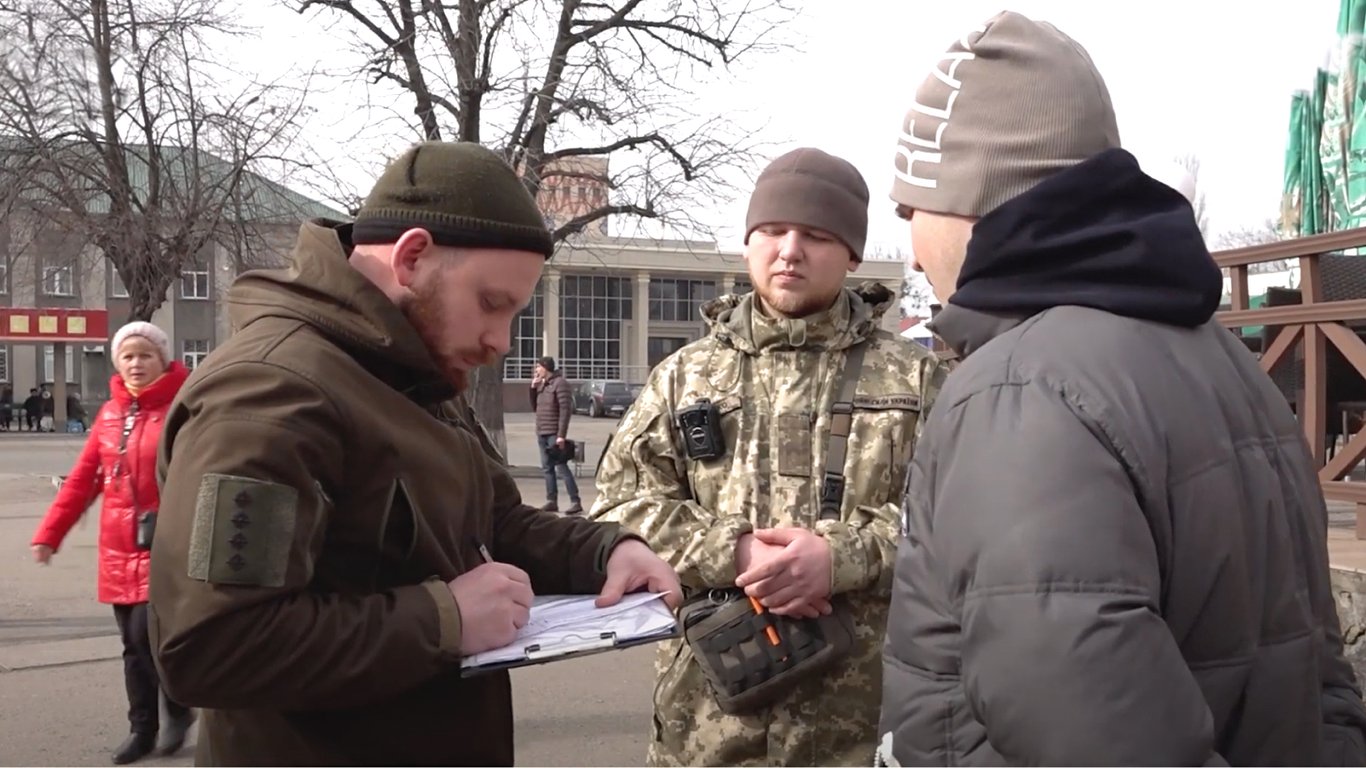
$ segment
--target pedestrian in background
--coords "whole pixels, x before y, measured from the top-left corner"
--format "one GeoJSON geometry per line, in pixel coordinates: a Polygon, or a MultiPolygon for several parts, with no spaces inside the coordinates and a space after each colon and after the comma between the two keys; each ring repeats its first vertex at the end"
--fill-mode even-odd
{"type": "Polygon", "coordinates": [[[147,614],[150,537],[159,505],[156,471],[158,444],[167,410],[189,373],[172,355],[167,334],[152,323],[133,322],[118,330],[111,343],[116,370],[110,381],[111,398],[99,409],[82,451],[32,540],[34,561],[46,566],[74,525],[98,495],[102,497],[98,544],[98,600],[112,606],[121,635],[131,734],[114,752],[114,764],[131,763],[155,751],[170,755],[179,750],[194,719],[193,711],[166,698],[169,721],[159,729],[159,697],[161,686],[149,643],[147,614]]]}
{"type": "Polygon", "coordinates": [[[554,358],[547,356],[539,359],[535,367],[535,374],[530,389],[532,405],[534,410],[537,440],[546,487],[546,503],[541,509],[545,511],[559,511],[556,472],[563,478],[571,504],[565,514],[581,514],[583,510],[579,489],[565,455],[568,427],[572,415],[573,401],[571,386],[557,369],[554,358]]]}

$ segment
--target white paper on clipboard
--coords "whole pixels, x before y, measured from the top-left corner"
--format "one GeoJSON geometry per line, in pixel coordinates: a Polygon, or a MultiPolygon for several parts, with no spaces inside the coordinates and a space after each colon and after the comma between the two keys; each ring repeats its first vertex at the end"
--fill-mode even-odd
{"type": "Polygon", "coordinates": [[[673,611],[663,602],[664,593],[635,593],[627,595],[615,605],[599,608],[594,605],[597,595],[551,595],[535,597],[528,621],[511,644],[465,657],[460,665],[467,670],[525,661],[533,662],[626,644],[639,639],[667,636],[677,626],[673,611]]]}

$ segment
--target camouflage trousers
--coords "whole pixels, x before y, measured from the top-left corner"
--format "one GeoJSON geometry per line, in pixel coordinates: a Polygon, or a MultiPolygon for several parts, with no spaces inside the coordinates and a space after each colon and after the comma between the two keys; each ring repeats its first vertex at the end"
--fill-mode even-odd
{"type": "Polygon", "coordinates": [[[662,645],[658,658],[653,721],[647,764],[653,766],[779,766],[872,765],[877,744],[876,733],[881,701],[881,638],[866,637],[860,630],[854,653],[830,673],[803,682],[782,701],[760,711],[743,715],[728,715],[719,709],[710,687],[685,642],[680,639],[662,645]]]}

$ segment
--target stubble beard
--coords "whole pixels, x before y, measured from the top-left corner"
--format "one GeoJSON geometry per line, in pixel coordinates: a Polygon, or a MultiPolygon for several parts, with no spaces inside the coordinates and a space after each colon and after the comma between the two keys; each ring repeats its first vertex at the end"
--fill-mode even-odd
{"type": "Polygon", "coordinates": [[[414,286],[413,294],[400,304],[400,309],[416,331],[442,375],[457,392],[464,393],[469,389],[469,374],[440,350],[441,340],[440,330],[444,325],[444,313],[435,290],[429,285],[414,286]]]}
{"type": "Polygon", "coordinates": [[[800,295],[788,292],[761,290],[756,287],[756,292],[766,308],[788,318],[803,318],[829,309],[838,297],[838,292],[823,296],[800,295]]]}

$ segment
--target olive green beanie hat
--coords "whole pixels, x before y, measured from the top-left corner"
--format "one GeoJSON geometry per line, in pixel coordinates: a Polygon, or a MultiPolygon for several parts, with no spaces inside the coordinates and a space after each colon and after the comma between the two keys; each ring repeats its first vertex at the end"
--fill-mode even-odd
{"type": "Polygon", "coordinates": [[[414,145],[386,167],[362,205],[352,227],[352,241],[356,244],[394,243],[407,229],[425,228],[438,245],[454,247],[482,247],[537,252],[549,258],[555,249],[551,234],[533,198],[511,167],[496,153],[475,142],[450,142],[430,141],[414,145]]]}

